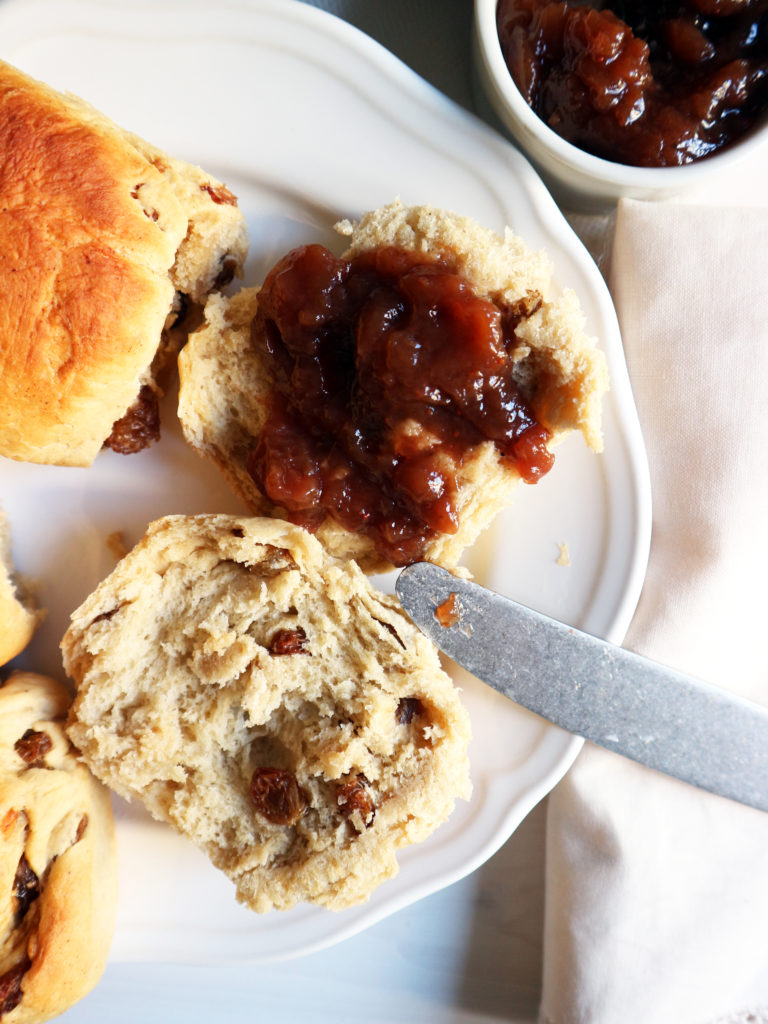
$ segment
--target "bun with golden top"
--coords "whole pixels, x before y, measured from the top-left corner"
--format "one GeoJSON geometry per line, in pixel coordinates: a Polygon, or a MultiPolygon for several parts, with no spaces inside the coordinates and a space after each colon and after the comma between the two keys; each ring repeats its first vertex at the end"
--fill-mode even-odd
{"type": "Polygon", "coordinates": [[[191,303],[201,305],[212,291],[241,270],[246,252],[245,223],[233,194],[215,178],[124,131],[81,100],[58,92],[0,61],[0,344],[0,454],[17,460],[87,467],[108,439],[121,452],[137,450],[157,436],[156,409],[159,365],[173,343],[172,332],[191,303]]]}
{"type": "Polygon", "coordinates": [[[0,688],[0,1015],[5,1024],[38,1024],[62,1013],[94,988],[105,967],[115,924],[117,893],[117,869],[115,839],[109,795],[82,764],[63,729],[71,697],[60,683],[46,676],[17,671],[0,688]]]}

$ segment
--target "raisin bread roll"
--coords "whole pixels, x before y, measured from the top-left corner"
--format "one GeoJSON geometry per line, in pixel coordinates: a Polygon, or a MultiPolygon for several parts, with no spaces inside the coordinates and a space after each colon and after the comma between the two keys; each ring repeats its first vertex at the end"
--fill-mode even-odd
{"type": "MultiPolygon", "coordinates": [[[[549,262],[509,231],[502,237],[465,217],[429,207],[407,207],[397,202],[364,216],[358,223],[342,222],[336,227],[348,244],[342,260],[391,247],[422,255],[427,262],[437,260],[468,283],[475,295],[494,303],[499,310],[513,312],[516,320],[511,376],[540,423],[551,435],[550,448],[567,432],[579,429],[592,449],[601,449],[601,401],[608,384],[605,357],[584,331],[583,316],[573,291],[555,292],[549,262]]],[[[259,290],[247,288],[230,299],[214,295],[207,305],[204,326],[192,335],[179,360],[181,384],[179,415],[187,441],[201,454],[216,463],[253,514],[294,518],[293,511],[273,501],[249,470],[249,456],[266,427],[277,369],[263,351],[272,344],[265,326],[255,319],[259,309],[259,290]]],[[[455,527],[439,527],[415,555],[393,556],[359,527],[329,513],[311,528],[332,553],[345,558],[355,558],[366,571],[382,571],[420,558],[454,567],[464,551],[512,498],[521,474],[492,441],[473,442],[447,471],[455,476],[455,527]]],[[[412,441],[405,437],[411,428],[407,419],[397,425],[407,445],[431,446],[429,431],[416,431],[412,441]]],[[[352,384],[348,406],[351,418],[360,406],[359,348],[355,355],[358,380],[352,384]]],[[[296,396],[306,375],[300,355],[290,380],[296,396]]],[[[405,485],[396,500],[410,501],[410,489],[405,485]]],[[[445,446],[433,458],[439,471],[445,446]]],[[[376,437],[362,442],[369,450],[379,442],[376,437]]],[[[445,389],[435,405],[445,408],[445,389]]]]}
{"type": "Polygon", "coordinates": [[[5,513],[0,507],[0,666],[11,660],[27,646],[42,617],[42,613],[35,607],[33,599],[24,582],[15,572],[12,564],[10,531],[5,513]]]}
{"type": "Polygon", "coordinates": [[[174,158],[118,127],[80,99],[59,93],[0,61],[0,241],[4,255],[0,268],[0,454],[17,460],[75,466],[89,466],[105,442],[124,453],[140,449],[157,436],[157,401],[160,371],[185,336],[184,320],[193,305],[201,307],[209,294],[242,269],[246,251],[245,223],[234,196],[224,185],[201,170],[174,158]]]}
{"type": "Polygon", "coordinates": [[[61,684],[45,676],[18,671],[0,689],[0,894],[0,1015],[5,1024],[36,1024],[59,1015],[94,988],[104,969],[115,924],[117,893],[116,849],[109,794],[80,762],[63,729],[70,697],[61,684]]]}
{"type": "Polygon", "coordinates": [[[301,528],[276,520],[203,515],[167,517],[151,524],[146,535],[74,614],[62,644],[65,667],[77,686],[67,731],[96,776],[125,798],[138,798],[155,818],[168,822],[202,849],[235,882],[237,899],[259,912],[313,902],[337,909],[366,900],[374,888],[397,872],[396,850],[426,837],[451,813],[456,797],[468,797],[468,717],[430,642],[412,626],[396,601],[375,592],[357,566],[328,557],[317,540],[301,528]]]}

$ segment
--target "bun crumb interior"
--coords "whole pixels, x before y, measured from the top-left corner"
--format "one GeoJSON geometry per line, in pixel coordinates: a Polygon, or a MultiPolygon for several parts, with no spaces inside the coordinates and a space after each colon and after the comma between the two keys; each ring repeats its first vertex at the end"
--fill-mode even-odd
{"type": "Polygon", "coordinates": [[[336,910],[366,900],[374,888],[397,871],[396,850],[424,839],[449,815],[457,798],[468,797],[468,716],[431,643],[413,626],[396,601],[375,591],[355,563],[336,560],[304,529],[273,519],[204,515],[167,517],[151,524],[146,535],[74,614],[62,644],[65,667],[77,687],[67,731],[95,775],[126,799],[139,799],[155,818],[168,822],[197,845],[234,881],[238,899],[258,912],[312,901],[336,910]]]}

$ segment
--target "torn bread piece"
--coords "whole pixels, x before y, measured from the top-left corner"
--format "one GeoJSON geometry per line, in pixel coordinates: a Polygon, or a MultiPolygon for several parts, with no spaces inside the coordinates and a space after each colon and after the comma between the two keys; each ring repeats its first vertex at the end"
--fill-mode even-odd
{"type": "Polygon", "coordinates": [[[451,567],[511,498],[519,480],[535,482],[551,467],[553,446],[567,433],[578,429],[592,448],[601,449],[601,401],[608,385],[605,355],[585,332],[584,318],[574,292],[555,289],[549,260],[508,231],[502,236],[465,217],[430,207],[407,207],[398,202],[336,227],[348,244],[340,259],[321,246],[303,246],[286,255],[268,275],[261,289],[245,289],[230,299],[214,295],[207,305],[204,326],[191,337],[179,360],[181,387],[179,414],[188,443],[217,464],[253,513],[284,517],[310,528],[334,555],[355,558],[368,572],[425,559],[451,567]]]}
{"type": "Polygon", "coordinates": [[[436,649],[412,624],[395,600],[376,592],[355,563],[336,560],[304,529],[275,519],[202,515],[168,517],[151,524],[146,535],[73,615],[62,645],[64,663],[77,688],[67,731],[94,774],[123,797],[140,800],[152,814],[192,840],[235,883],[238,900],[259,912],[313,902],[336,910],[361,902],[397,871],[396,850],[426,838],[470,792],[467,753],[469,722],[455,687],[441,667],[436,649]]]}
{"type": "Polygon", "coordinates": [[[0,507],[0,665],[4,665],[22,651],[27,646],[44,615],[36,606],[30,588],[22,577],[15,572],[12,560],[10,527],[4,512],[0,507]]]}
{"type": "Polygon", "coordinates": [[[0,455],[23,461],[76,466],[89,466],[105,443],[124,454],[141,450],[159,436],[158,402],[163,365],[173,361],[195,310],[242,269],[247,249],[245,222],[234,195],[223,184],[200,169],[172,157],[116,125],[80,99],[60,93],[0,61],[0,241],[4,253],[0,271],[0,455]]]}
{"type": "Polygon", "coordinates": [[[15,672],[0,688],[0,965],[0,1013],[7,1024],[38,1024],[60,1015],[89,992],[103,974],[114,930],[117,901],[117,859],[110,795],[79,760],[63,729],[71,696],[57,680],[30,672],[15,672]]]}

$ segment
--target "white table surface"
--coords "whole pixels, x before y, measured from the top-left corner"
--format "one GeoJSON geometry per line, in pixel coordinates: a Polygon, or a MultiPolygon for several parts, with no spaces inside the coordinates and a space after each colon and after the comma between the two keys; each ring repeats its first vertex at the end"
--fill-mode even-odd
{"type": "MultiPolygon", "coordinates": [[[[147,1024],[256,1020],[279,1024],[302,1021],[333,1024],[364,1021],[392,1024],[489,1024],[500,1021],[516,1023],[535,1021],[540,993],[546,800],[534,810],[505,845],[476,873],[404,910],[345,942],[319,953],[271,965],[243,968],[110,964],[98,988],[60,1019],[65,1024],[141,1021],[147,1024]]],[[[472,0],[304,0],[341,16],[377,40],[457,103],[477,113],[470,62],[472,0]]],[[[762,198],[765,166],[749,170],[737,201],[762,198]]],[[[599,251],[605,240],[601,226],[578,219],[573,222],[587,244],[599,251]]]]}

